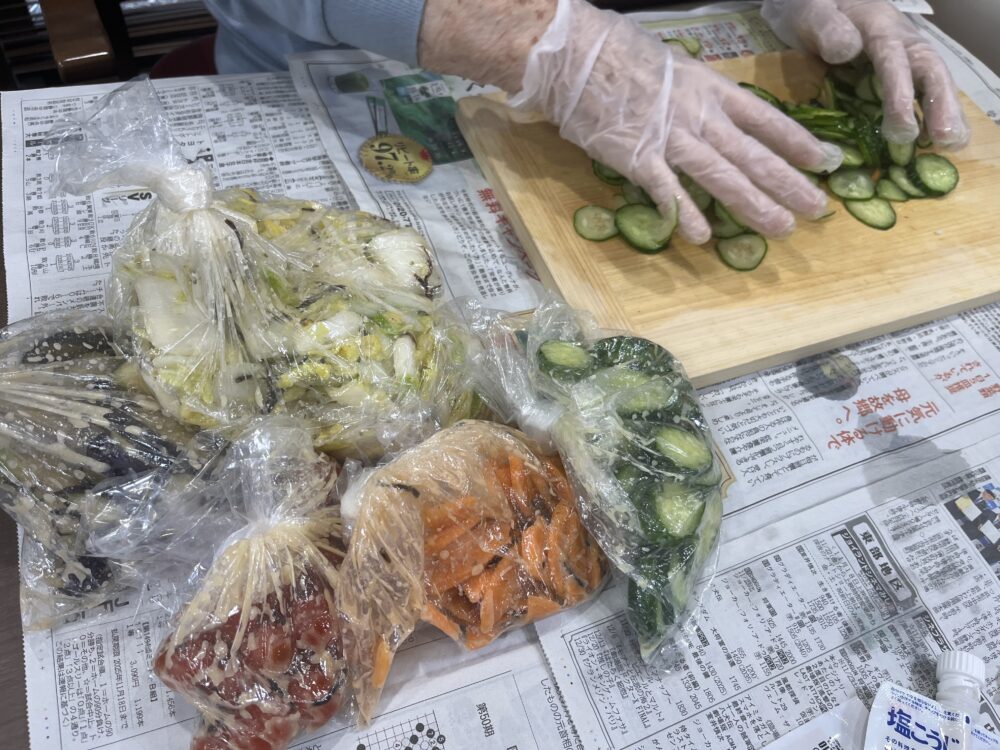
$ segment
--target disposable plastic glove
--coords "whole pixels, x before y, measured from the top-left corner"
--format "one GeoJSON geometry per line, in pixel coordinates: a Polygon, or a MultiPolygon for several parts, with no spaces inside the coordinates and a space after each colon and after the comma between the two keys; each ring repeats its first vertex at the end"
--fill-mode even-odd
{"type": "Polygon", "coordinates": [[[780,38],[792,46],[816,53],[828,63],[837,64],[853,59],[863,50],[867,53],[883,86],[884,121],[882,130],[887,140],[905,144],[917,138],[919,130],[913,107],[914,83],[922,93],[921,101],[928,134],[937,146],[948,148],[960,148],[968,143],[970,131],[952,79],[944,62],[908,19],[886,0],[765,0],[761,13],[780,38]]]}
{"type": "Polygon", "coordinates": [[[793,211],[814,218],[825,213],[827,196],[788,162],[813,171],[835,169],[843,158],[839,148],[823,143],[774,108],[694,59],[672,54],[669,47],[620,14],[598,10],[582,0],[559,0],[554,19],[530,52],[520,92],[510,101],[513,107],[541,112],[560,127],[561,135],[645,189],[663,212],[677,200],[681,233],[698,245],[711,239],[709,224],[680,184],[670,166],[683,171],[729,208],[741,222],[766,235],[783,236],[795,229],[793,211]]]}

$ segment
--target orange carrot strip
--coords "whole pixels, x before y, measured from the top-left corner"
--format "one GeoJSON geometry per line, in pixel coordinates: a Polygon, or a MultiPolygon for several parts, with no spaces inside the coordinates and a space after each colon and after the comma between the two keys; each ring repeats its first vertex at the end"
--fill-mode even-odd
{"type": "Polygon", "coordinates": [[[575,500],[562,462],[556,457],[549,457],[544,460],[544,465],[548,476],[549,482],[559,502],[566,502],[571,505],[575,505],[575,500]]]}
{"type": "Polygon", "coordinates": [[[459,540],[462,536],[470,533],[467,527],[460,525],[453,525],[455,526],[446,527],[437,533],[426,537],[424,543],[424,553],[426,557],[437,553],[459,540]]]}
{"type": "Polygon", "coordinates": [[[393,654],[388,645],[382,637],[378,635],[375,642],[373,657],[372,676],[372,683],[375,688],[381,689],[387,679],[393,658],[393,654]]]}
{"type": "Polygon", "coordinates": [[[461,627],[451,619],[443,612],[432,604],[427,602],[421,614],[421,619],[440,630],[454,640],[459,641],[461,638],[461,627]]]}
{"type": "Polygon", "coordinates": [[[510,481],[510,488],[509,499],[516,512],[525,520],[531,519],[534,515],[534,510],[531,505],[528,493],[528,479],[523,459],[519,456],[512,453],[508,457],[510,481]]]}
{"type": "Polygon", "coordinates": [[[458,524],[464,525],[468,519],[477,517],[479,510],[479,503],[476,497],[467,495],[450,502],[422,506],[421,511],[425,532],[431,534],[436,533],[447,527],[458,524]]]}
{"type": "Polygon", "coordinates": [[[523,531],[520,546],[520,552],[521,562],[527,573],[536,580],[544,584],[546,579],[544,570],[545,562],[546,525],[538,520],[523,531]]]}
{"type": "Polygon", "coordinates": [[[492,588],[487,587],[483,592],[479,607],[480,615],[480,629],[485,634],[493,634],[496,623],[496,605],[494,591],[492,588]]]}
{"type": "Polygon", "coordinates": [[[495,639],[495,635],[482,633],[477,627],[469,627],[466,632],[464,642],[465,646],[472,650],[484,647],[489,644],[495,639]]]}
{"type": "Polygon", "coordinates": [[[469,579],[477,573],[476,566],[483,566],[494,557],[493,553],[480,548],[471,536],[466,535],[434,555],[425,558],[425,577],[430,585],[438,592],[443,592],[469,579]]]}
{"type": "Polygon", "coordinates": [[[565,577],[565,571],[563,567],[564,553],[561,546],[562,540],[561,530],[566,523],[570,514],[569,506],[565,503],[559,503],[552,516],[551,523],[547,529],[545,553],[546,559],[546,583],[551,593],[561,600],[565,597],[566,590],[565,577]]]}
{"type": "Polygon", "coordinates": [[[530,595],[527,598],[527,611],[525,615],[524,623],[530,623],[559,612],[562,608],[559,604],[546,597],[530,595]]]}

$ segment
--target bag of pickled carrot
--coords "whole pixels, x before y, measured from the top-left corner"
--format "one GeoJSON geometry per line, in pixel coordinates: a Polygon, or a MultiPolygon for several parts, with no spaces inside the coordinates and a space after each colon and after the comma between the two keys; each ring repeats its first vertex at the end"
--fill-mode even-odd
{"type": "Polygon", "coordinates": [[[191,750],[282,750],[300,733],[326,724],[343,706],[349,684],[336,605],[336,598],[344,550],[339,507],[333,491],[337,475],[337,464],[313,452],[312,435],[292,422],[273,420],[255,426],[232,446],[217,489],[224,500],[214,508],[233,515],[239,528],[216,547],[214,559],[200,577],[196,590],[175,618],[172,629],[155,655],[154,670],[167,686],[182,695],[200,711],[202,721],[192,741],[191,750]]]}
{"type": "Polygon", "coordinates": [[[470,649],[483,647],[505,632],[583,602],[602,586],[610,566],[580,520],[576,501],[559,457],[546,455],[520,431],[493,423],[467,420],[440,432],[354,483],[342,501],[345,517],[353,521],[350,545],[341,572],[339,603],[345,624],[344,635],[361,721],[369,719],[385,682],[394,652],[421,619],[470,649]]]}

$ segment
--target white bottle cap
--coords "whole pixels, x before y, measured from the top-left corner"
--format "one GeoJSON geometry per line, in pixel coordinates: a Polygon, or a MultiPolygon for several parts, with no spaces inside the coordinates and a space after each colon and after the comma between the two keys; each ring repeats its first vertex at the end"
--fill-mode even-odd
{"type": "Polygon", "coordinates": [[[944,651],[939,656],[937,666],[936,675],[939,682],[948,678],[966,679],[974,682],[980,691],[985,687],[986,679],[986,667],[984,661],[973,653],[962,651],[944,651]]]}
{"type": "Polygon", "coordinates": [[[944,651],[939,656],[936,673],[938,682],[937,701],[946,709],[969,715],[975,723],[980,723],[980,693],[985,688],[986,676],[986,667],[983,660],[974,654],[962,651],[944,651]]]}

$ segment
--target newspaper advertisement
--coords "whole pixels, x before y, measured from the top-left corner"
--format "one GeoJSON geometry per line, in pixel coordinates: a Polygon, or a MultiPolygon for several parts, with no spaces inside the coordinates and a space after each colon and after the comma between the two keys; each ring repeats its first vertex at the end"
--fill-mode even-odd
{"type": "MultiPolygon", "coordinates": [[[[349,717],[335,720],[313,734],[300,737],[292,747],[298,750],[458,750],[472,746],[485,749],[577,747],[575,738],[532,629],[521,629],[481,651],[470,652],[436,631],[426,628],[418,630],[399,651],[377,715],[368,727],[356,727],[349,717]]],[[[188,747],[198,719],[194,708],[161,683],[150,670],[155,653],[171,622],[166,610],[153,604],[138,607],[126,595],[49,632],[28,634],[25,649],[31,747],[35,750],[157,750],[188,747]]]]}
{"type": "MultiPolygon", "coordinates": [[[[112,254],[133,219],[152,200],[151,192],[126,187],[102,189],[89,196],[51,195],[54,161],[47,135],[55,122],[80,112],[118,85],[100,85],[7,92],[2,95],[4,257],[10,322],[50,310],[69,308],[103,309],[112,254]]],[[[259,74],[247,76],[215,76],[153,81],[170,119],[172,133],[189,159],[210,163],[218,187],[254,187],[262,192],[316,200],[348,210],[357,206],[324,150],[315,125],[287,74],[259,74]]]]}
{"type": "MultiPolygon", "coordinates": [[[[994,616],[1000,595],[1000,428],[996,420],[967,426],[972,444],[960,453],[944,453],[936,459],[818,506],[811,504],[811,486],[797,490],[808,510],[723,544],[718,571],[701,596],[700,606],[686,626],[679,651],[666,674],[644,667],[624,614],[625,585],[622,581],[592,603],[537,625],[546,654],[585,747],[640,750],[656,748],[761,748],[806,721],[857,695],[868,704],[883,681],[892,680],[931,697],[936,689],[936,655],[943,649],[970,650],[985,659],[989,678],[983,709],[993,725],[997,724],[996,669],[1000,662],[1000,625],[994,616]]],[[[835,474],[823,481],[840,484],[835,474]]]]}
{"type": "Polygon", "coordinates": [[[329,50],[291,58],[290,63],[296,86],[315,116],[324,145],[362,209],[414,227],[430,242],[444,271],[447,294],[452,297],[476,296],[495,309],[517,312],[533,308],[542,287],[508,219],[476,162],[455,120],[456,99],[491,90],[461,78],[438,75],[359,50],[329,50]]]}

